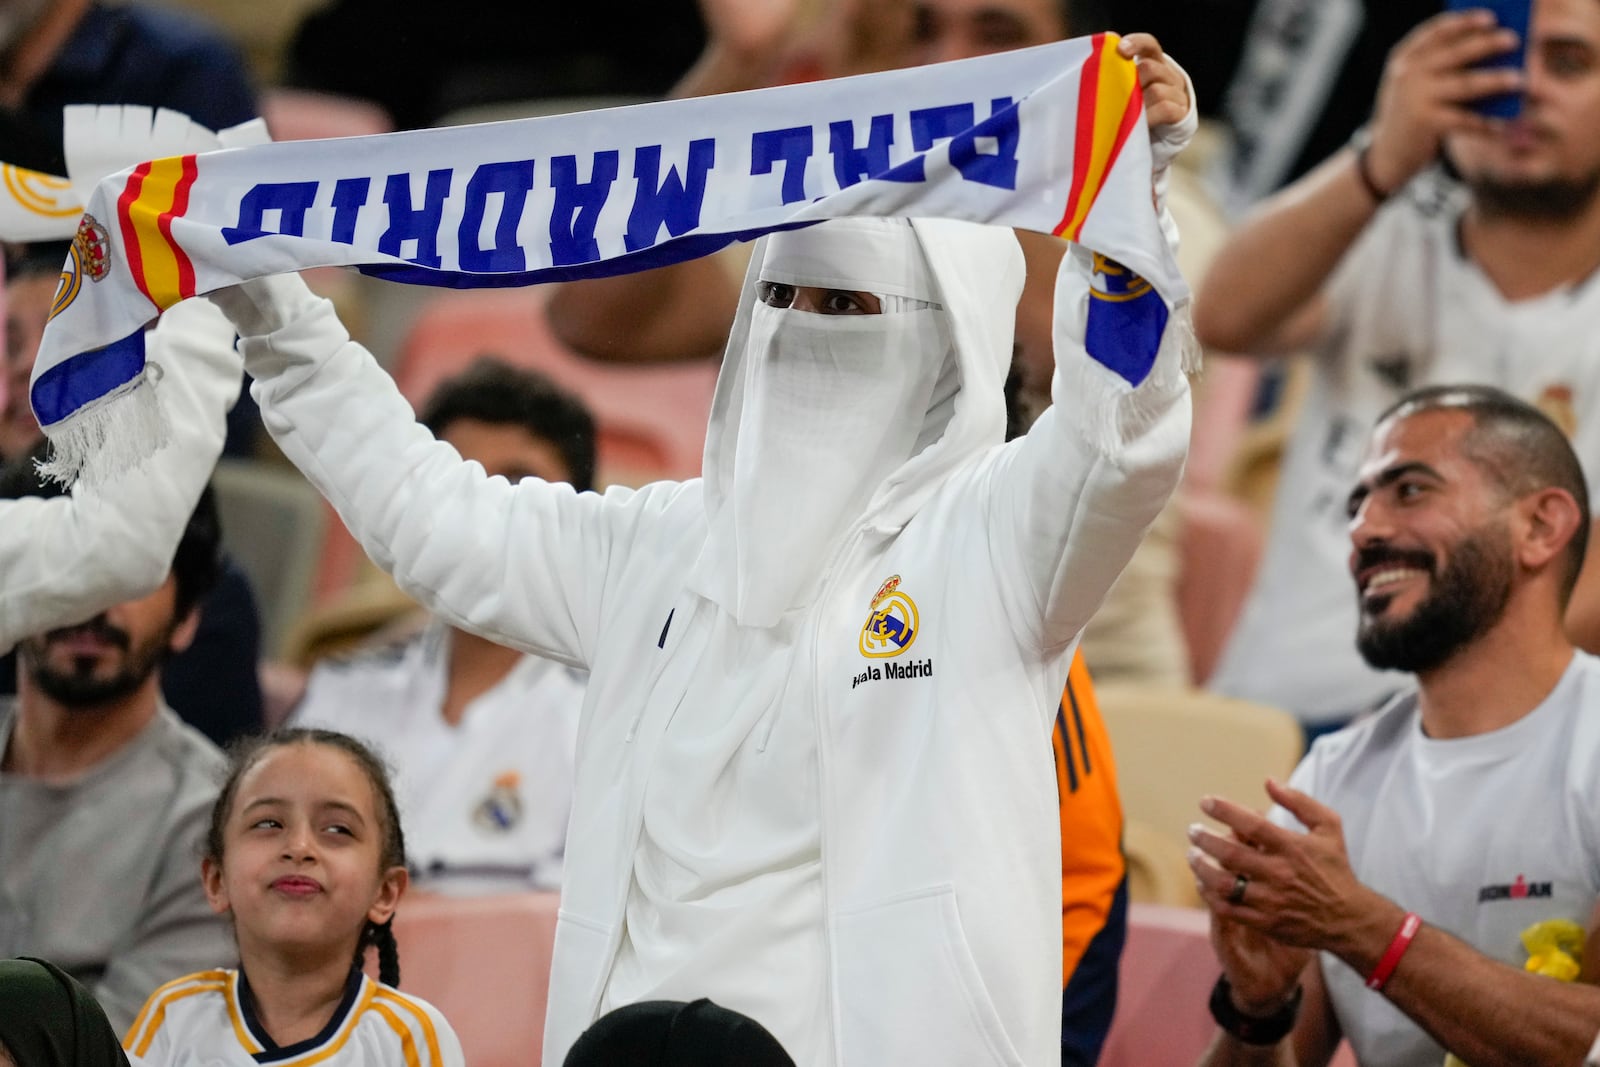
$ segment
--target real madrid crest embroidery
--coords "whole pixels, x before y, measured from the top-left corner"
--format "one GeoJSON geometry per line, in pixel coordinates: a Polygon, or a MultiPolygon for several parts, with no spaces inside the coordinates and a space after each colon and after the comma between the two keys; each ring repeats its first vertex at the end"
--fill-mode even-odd
{"type": "Polygon", "coordinates": [[[82,217],[71,246],[69,264],[63,269],[49,315],[52,320],[74,301],[81,290],[83,277],[86,273],[92,282],[102,281],[110,271],[110,240],[106,229],[86,212],[82,217]]]}
{"type": "MultiPolygon", "coordinates": [[[[895,574],[882,584],[872,599],[867,620],[859,635],[858,646],[862,656],[875,660],[897,658],[912,646],[920,631],[920,613],[915,601],[901,589],[902,578],[895,574]]],[[[870,664],[852,678],[852,689],[866,682],[931,677],[933,673],[932,658],[915,662],[889,663],[881,666],[870,664]]]]}
{"type": "Polygon", "coordinates": [[[868,618],[860,633],[859,646],[862,655],[871,658],[889,658],[899,656],[914,643],[919,627],[919,614],[914,600],[900,589],[901,579],[898,574],[884,582],[872,599],[868,618]]]}

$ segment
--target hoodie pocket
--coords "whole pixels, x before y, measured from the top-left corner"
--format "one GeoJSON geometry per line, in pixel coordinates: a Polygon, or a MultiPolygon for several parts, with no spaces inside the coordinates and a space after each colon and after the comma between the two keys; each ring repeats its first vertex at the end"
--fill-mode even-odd
{"type": "Polygon", "coordinates": [[[607,925],[562,911],[558,912],[546,1013],[544,1046],[547,1062],[561,1062],[570,1047],[591,1023],[602,992],[600,985],[607,974],[612,952],[613,930],[607,925]]]}
{"type": "Polygon", "coordinates": [[[845,1067],[910,1063],[931,1067],[971,1067],[981,1064],[1021,1067],[1022,1062],[1007,1035],[964,936],[953,886],[941,885],[898,896],[886,902],[836,913],[833,921],[839,984],[840,1034],[845,1067]]]}

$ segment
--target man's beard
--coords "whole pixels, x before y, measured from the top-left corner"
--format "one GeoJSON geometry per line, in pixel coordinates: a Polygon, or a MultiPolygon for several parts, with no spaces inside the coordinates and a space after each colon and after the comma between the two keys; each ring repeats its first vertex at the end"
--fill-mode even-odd
{"type": "Polygon", "coordinates": [[[164,628],[139,647],[133,647],[128,633],[97,618],[86,625],[57,631],[23,642],[21,651],[28,680],[44,695],[68,709],[91,710],[124,698],[140,689],[165,659],[173,627],[164,628]],[[93,657],[74,657],[64,670],[48,660],[51,642],[84,631],[96,633],[103,641],[124,650],[122,668],[109,675],[95,675],[96,661],[93,657]]]}
{"type": "Polygon", "coordinates": [[[1504,534],[1484,527],[1463,538],[1454,548],[1443,572],[1435,573],[1436,560],[1431,554],[1382,548],[1364,551],[1358,561],[1358,570],[1387,561],[1421,568],[1431,575],[1429,593],[1406,618],[1388,622],[1370,617],[1363,609],[1357,637],[1358,650],[1371,667],[1421,673],[1438,668],[1496,624],[1502,618],[1511,592],[1513,569],[1508,550],[1497,542],[1504,534]]]}
{"type": "Polygon", "coordinates": [[[1534,181],[1508,182],[1491,177],[1478,177],[1468,182],[1475,203],[1485,217],[1537,222],[1565,222],[1576,218],[1589,208],[1600,191],[1600,169],[1578,178],[1551,178],[1534,181]]]}

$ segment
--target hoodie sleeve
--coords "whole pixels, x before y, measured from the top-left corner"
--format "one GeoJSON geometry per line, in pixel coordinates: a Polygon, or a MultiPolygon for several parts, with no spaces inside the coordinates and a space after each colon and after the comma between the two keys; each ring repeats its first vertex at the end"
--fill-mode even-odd
{"type": "Polygon", "coordinates": [[[238,396],[242,377],[231,324],[207,301],[191,300],[167,310],[150,336],[149,359],[164,371],[154,387],[172,433],[167,445],[135,471],[90,491],[79,485],[70,497],[0,501],[0,651],[26,636],[83,621],[110,605],[144,596],[165,581],[179,539],[220,454],[225,431],[225,415],[238,396]]]}
{"type": "Polygon", "coordinates": [[[395,578],[399,587],[445,621],[511,647],[586,667],[599,630],[605,583],[614,554],[635,530],[649,494],[614,487],[602,496],[531,478],[514,485],[487,474],[418,424],[410,406],[367,350],[350,340],[329,302],[316,296],[293,274],[255,280],[211,295],[234,320],[265,425],[283,451],[326,497],[375,563],[395,578]]]}
{"type": "MultiPolygon", "coordinates": [[[[1025,436],[1003,450],[989,517],[991,552],[1009,614],[1018,631],[1049,653],[1064,649],[1079,635],[1180,481],[1190,435],[1190,397],[1181,357],[1192,341],[1185,306],[1169,314],[1153,289],[1144,300],[1107,300],[1091,294],[1096,272],[1122,270],[1075,244],[1062,261],[1055,292],[1053,404],[1025,436]],[[1091,322],[1091,314],[1106,310],[1141,321],[1091,322]],[[1118,354],[1105,348],[1107,336],[1125,342],[1132,333],[1135,340],[1118,354]]],[[[1123,270],[1118,284],[1137,291],[1140,279],[1123,270]]]]}

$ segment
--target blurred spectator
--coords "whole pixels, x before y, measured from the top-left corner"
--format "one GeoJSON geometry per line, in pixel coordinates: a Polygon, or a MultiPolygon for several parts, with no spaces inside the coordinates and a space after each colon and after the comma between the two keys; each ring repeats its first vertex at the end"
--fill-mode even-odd
{"type": "MultiPolygon", "coordinates": [[[[1571,436],[1590,473],[1600,461],[1600,296],[1592,276],[1600,260],[1600,7],[1589,0],[1539,0],[1534,9],[1522,118],[1493,126],[1470,107],[1473,98],[1519,85],[1517,72],[1469,69],[1474,61],[1512,46],[1486,12],[1443,14],[1419,26],[1391,56],[1367,147],[1345,149],[1265,205],[1222,251],[1197,295],[1194,323],[1204,342],[1230,350],[1265,355],[1310,351],[1314,378],[1287,453],[1264,565],[1211,685],[1222,692],[1289,709],[1313,728],[1340,723],[1408,682],[1366,666],[1345,638],[1355,625],[1356,603],[1342,574],[1347,548],[1344,501],[1367,430],[1379,412],[1410,388],[1437,382],[1478,382],[1500,386],[1546,410],[1571,436]],[[1442,149],[1463,183],[1458,185],[1433,164],[1442,149]]],[[[1600,648],[1600,579],[1587,572],[1573,599],[1567,622],[1581,647],[1600,648]]]]}
{"type": "Polygon", "coordinates": [[[85,0],[9,0],[0,7],[0,137],[5,161],[54,174],[66,173],[61,140],[63,106],[71,104],[131,104],[174,109],[215,131],[255,118],[256,101],[238,50],[197,18],[142,4],[114,4],[85,0]]]}
{"type": "MultiPolygon", "coordinates": [[[[257,672],[261,644],[259,611],[248,578],[236,563],[224,555],[220,578],[203,599],[199,631],[190,646],[167,665],[162,684],[164,696],[183,718],[220,746],[260,729],[263,721],[263,704],[257,672]],[[230,700],[219,704],[214,698],[216,693],[230,693],[230,700]]],[[[0,460],[14,459],[45,442],[28,402],[28,384],[68,246],[63,242],[25,245],[7,280],[6,341],[7,396],[0,406],[0,460]]],[[[0,695],[17,692],[14,661],[0,659],[0,695]]]]}
{"type": "Polygon", "coordinates": [[[541,12],[514,0],[498,0],[474,6],[470,18],[447,12],[428,0],[335,0],[306,17],[290,45],[284,80],[287,86],[367,99],[384,106],[400,130],[432,125],[454,110],[490,103],[556,97],[661,95],[696,56],[704,40],[692,0],[657,0],[648,5],[622,0],[596,0],[564,7],[558,14],[541,12]]]}
{"type": "Polygon", "coordinates": [[[72,977],[44,960],[22,959],[0,960],[0,1066],[14,1067],[128,1067],[117,1036],[99,1005],[85,988],[72,977]]]}
{"type": "MultiPolygon", "coordinates": [[[[383,750],[394,763],[397,793],[407,831],[407,851],[422,888],[452,891],[559,889],[571,795],[576,731],[587,676],[552,661],[520,653],[434,620],[412,639],[340,661],[325,661],[314,669],[292,725],[326,727],[359,736],[383,750]]],[[[596,460],[594,422],[584,405],[539,374],[485,358],[438,388],[425,406],[421,420],[438,437],[490,474],[515,482],[530,476],[570,484],[580,491],[591,490],[596,460]]]]}
{"type": "MultiPolygon", "coordinates": [[[[204,494],[180,542],[167,581],[146,597],[113,606],[82,625],[34,635],[19,645],[22,666],[18,696],[0,703],[0,957],[26,954],[48,958],[90,987],[117,1029],[126,1028],[147,996],[165,981],[232,957],[227,928],[208,908],[195,864],[224,763],[219,750],[167,708],[158,691],[162,664],[194,640],[198,602],[217,577],[218,530],[213,499],[204,494]]],[[[51,493],[28,460],[6,467],[0,493],[8,497],[51,493]]]]}
{"type": "Polygon", "coordinates": [[[619,1063],[640,1067],[670,1067],[691,1063],[699,1067],[794,1067],[794,1063],[777,1039],[756,1020],[703,998],[692,1002],[646,1001],[620,1007],[596,1020],[571,1048],[562,1067],[610,1067],[619,1063]]]}
{"type": "Polygon", "coordinates": [[[1225,118],[1234,134],[1218,176],[1224,209],[1234,216],[1332,155],[1369,116],[1389,50],[1417,24],[1440,10],[1443,0],[1257,0],[1235,76],[1223,102],[1225,118]]]}
{"type": "Polygon", "coordinates": [[[30,451],[44,437],[29,404],[29,380],[69,246],[66,242],[27,246],[28,250],[11,268],[5,279],[4,331],[5,335],[3,359],[4,397],[0,401],[0,462],[10,461],[30,451]]]}
{"type": "Polygon", "coordinates": [[[1544,976],[1593,979],[1595,901],[1600,895],[1600,834],[1590,814],[1600,805],[1600,660],[1576,650],[1563,632],[1562,613],[1584,561],[1590,508],[1584,474],[1562,429],[1531,406],[1493,388],[1441,386],[1412,393],[1379,420],[1349,492],[1351,575],[1362,602],[1356,644],[1371,663],[1414,675],[1419,687],[1353,727],[1318,741],[1285,788],[1273,782],[1267,791],[1281,805],[1269,820],[1221,799],[1201,806],[1233,832],[1225,837],[1196,826],[1191,864],[1213,919],[1213,941],[1226,976],[1211,1003],[1223,1031],[1204,1060],[1205,1067],[1286,1062],[1326,1067],[1342,1034],[1362,1067],[1584,1063],[1600,1027],[1600,990],[1564,990],[1544,976]]]}

